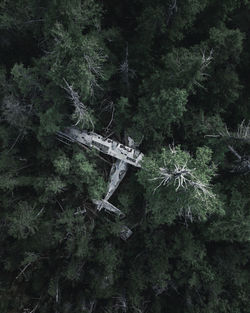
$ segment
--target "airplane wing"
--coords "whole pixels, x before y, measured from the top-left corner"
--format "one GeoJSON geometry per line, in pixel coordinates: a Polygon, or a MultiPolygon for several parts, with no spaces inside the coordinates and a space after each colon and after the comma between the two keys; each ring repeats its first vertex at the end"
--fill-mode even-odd
{"type": "Polygon", "coordinates": [[[141,167],[140,163],[143,157],[143,153],[136,149],[122,144],[116,141],[109,138],[106,138],[100,135],[93,132],[89,132],[85,130],[81,131],[75,128],[71,127],[66,129],[65,132],[57,132],[57,134],[60,139],[67,140],[71,142],[76,142],[79,144],[87,146],[91,148],[94,148],[99,151],[110,156],[114,157],[119,160],[123,161],[136,167],[141,167]]]}

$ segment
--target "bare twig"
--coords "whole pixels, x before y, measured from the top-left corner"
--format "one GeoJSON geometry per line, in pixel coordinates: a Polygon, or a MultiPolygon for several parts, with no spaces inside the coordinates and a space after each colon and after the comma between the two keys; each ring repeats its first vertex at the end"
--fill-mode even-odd
{"type": "Polygon", "coordinates": [[[57,202],[59,206],[63,213],[64,211],[64,209],[59,201],[56,199],[56,203],[57,202]]]}
{"type": "Polygon", "coordinates": [[[32,19],[34,20],[30,20],[23,23],[26,24],[27,24],[39,22],[43,22],[45,20],[43,19],[32,19]]]}
{"type": "Polygon", "coordinates": [[[39,303],[35,304],[37,305],[28,313],[35,313],[36,309],[37,310],[39,303]]]}
{"type": "Polygon", "coordinates": [[[229,150],[240,160],[242,159],[242,158],[234,148],[230,145],[228,145],[229,150]]]}
{"type": "Polygon", "coordinates": [[[37,214],[36,216],[38,217],[44,210],[44,206],[37,214]]]}
{"type": "MultiPolygon", "coordinates": [[[[213,49],[211,49],[209,54],[207,57],[204,50],[202,53],[201,62],[199,73],[200,75],[200,81],[204,80],[210,75],[206,73],[205,72],[206,68],[209,66],[213,58],[212,56],[213,54],[213,49]]],[[[194,79],[193,83],[199,87],[205,89],[205,88],[200,82],[195,79],[194,79]]]]}
{"type": "Polygon", "coordinates": [[[213,58],[213,49],[211,49],[209,54],[207,57],[204,50],[202,53],[202,57],[201,68],[202,75],[206,76],[208,75],[203,72],[207,67],[208,67],[211,62],[213,58]]]}
{"type": "Polygon", "coordinates": [[[23,130],[21,131],[20,132],[16,138],[14,142],[7,152],[10,153],[8,152],[12,152],[11,151],[15,146],[17,143],[19,139],[23,134],[23,130]]]}
{"type": "Polygon", "coordinates": [[[111,102],[112,109],[111,118],[107,126],[104,128],[105,132],[108,132],[109,128],[113,121],[115,108],[113,102],[111,102]]]}
{"type": "Polygon", "coordinates": [[[179,216],[180,216],[184,217],[185,225],[188,226],[188,223],[186,222],[190,221],[192,224],[193,220],[193,217],[192,212],[190,206],[186,207],[188,208],[181,208],[179,212],[179,216]]]}
{"type": "Polygon", "coordinates": [[[39,303],[37,303],[35,307],[30,311],[30,309],[24,309],[23,313],[35,313],[35,312],[38,308],[39,303]]]}
{"type": "MultiPolygon", "coordinates": [[[[197,193],[200,194],[200,192],[209,197],[214,197],[213,193],[209,190],[210,187],[206,184],[201,182],[193,173],[195,169],[190,170],[187,166],[187,162],[182,165],[178,164],[174,164],[174,170],[164,167],[160,167],[158,176],[155,177],[149,180],[154,181],[155,181],[159,180],[160,182],[155,188],[153,192],[155,193],[157,189],[163,185],[163,186],[167,185],[172,182],[173,182],[174,185],[177,185],[176,190],[177,191],[181,188],[186,190],[187,189],[189,185],[190,186],[194,187],[197,193]]],[[[172,154],[176,153],[175,146],[169,148],[172,154]]]]}
{"type": "Polygon", "coordinates": [[[246,125],[244,119],[241,123],[242,124],[239,124],[236,132],[230,132],[226,126],[224,131],[220,131],[219,134],[222,138],[223,137],[231,139],[242,140],[249,142],[250,142],[250,123],[249,121],[246,125]]]}
{"type": "Polygon", "coordinates": [[[25,273],[26,269],[32,264],[30,263],[28,263],[21,271],[16,277],[17,280],[21,275],[25,273]]]}

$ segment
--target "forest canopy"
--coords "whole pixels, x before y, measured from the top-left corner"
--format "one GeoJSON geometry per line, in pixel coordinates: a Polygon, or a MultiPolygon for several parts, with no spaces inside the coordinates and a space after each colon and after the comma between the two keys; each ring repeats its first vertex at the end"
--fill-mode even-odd
{"type": "Polygon", "coordinates": [[[250,0],[126,0],[120,1],[70,0],[7,0],[0,3],[0,194],[0,312],[45,313],[126,313],[182,313],[249,313],[250,275],[249,271],[250,243],[250,94],[249,82],[250,56],[250,0]],[[115,158],[74,143],[65,144],[59,140],[57,134],[69,127],[93,132],[127,145],[127,138],[132,138],[135,145],[144,155],[140,168],[129,166],[125,177],[110,200],[123,214],[123,218],[107,214],[104,210],[98,210],[94,201],[102,200],[107,192],[110,170],[115,158]],[[131,229],[132,235],[126,240],[121,239],[121,230],[131,229]]]}

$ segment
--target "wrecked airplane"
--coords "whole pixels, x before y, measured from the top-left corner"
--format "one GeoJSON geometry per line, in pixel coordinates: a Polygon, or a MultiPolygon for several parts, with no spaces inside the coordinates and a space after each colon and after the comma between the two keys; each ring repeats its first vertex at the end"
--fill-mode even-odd
{"type": "MultiPolygon", "coordinates": [[[[57,132],[59,139],[63,142],[67,142],[77,143],[84,146],[95,149],[103,153],[113,157],[117,159],[115,163],[113,164],[110,172],[110,176],[108,185],[108,189],[105,197],[101,200],[92,199],[92,201],[96,206],[98,211],[101,211],[103,209],[108,213],[117,215],[120,218],[124,218],[125,214],[123,213],[116,207],[108,201],[118,187],[120,183],[123,179],[126,174],[128,168],[128,164],[132,165],[136,167],[141,168],[141,162],[144,156],[142,152],[135,148],[135,144],[132,138],[128,137],[128,146],[122,144],[116,141],[109,138],[106,138],[98,134],[91,132],[85,130],[81,131],[79,129],[73,128],[68,128],[63,132],[57,132]]],[[[133,232],[126,226],[124,225],[121,230],[120,235],[121,239],[126,240],[131,236],[133,232]]]]}

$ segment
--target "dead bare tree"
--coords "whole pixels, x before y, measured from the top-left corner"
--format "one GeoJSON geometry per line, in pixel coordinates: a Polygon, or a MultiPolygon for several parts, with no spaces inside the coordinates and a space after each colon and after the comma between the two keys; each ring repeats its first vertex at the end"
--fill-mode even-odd
{"type": "Polygon", "coordinates": [[[89,72],[92,74],[90,79],[89,81],[90,89],[90,93],[93,98],[94,95],[95,88],[102,89],[98,81],[100,80],[98,79],[104,79],[104,74],[102,70],[102,68],[99,62],[95,62],[97,61],[92,57],[90,55],[84,54],[84,58],[86,62],[89,72]]]}
{"type": "Polygon", "coordinates": [[[173,170],[173,171],[166,168],[159,168],[159,176],[152,179],[153,180],[160,180],[160,182],[158,186],[154,189],[154,193],[162,184],[164,186],[168,184],[172,181],[174,181],[174,184],[178,183],[177,184],[176,192],[181,187],[185,189],[186,189],[187,182],[188,180],[186,176],[191,174],[190,170],[186,168],[186,164],[182,166],[180,166],[176,164],[175,166],[175,170],[173,170]]]}
{"type": "MultiPolygon", "coordinates": [[[[205,72],[206,70],[210,64],[213,58],[213,50],[212,48],[207,56],[205,51],[202,51],[201,62],[199,72],[199,78],[200,80],[204,80],[208,78],[206,77],[210,77],[208,76],[210,75],[205,72]]],[[[194,79],[194,84],[198,86],[199,87],[204,88],[204,87],[201,83],[196,80],[198,79],[194,79]]]]}
{"type": "MultiPolygon", "coordinates": [[[[237,131],[233,132],[228,130],[227,126],[225,126],[224,130],[220,131],[219,131],[217,135],[206,135],[206,137],[220,138],[224,138],[230,141],[237,143],[241,142],[249,144],[250,142],[250,122],[246,123],[244,119],[237,127],[237,131]]],[[[236,164],[232,169],[230,172],[233,173],[244,174],[248,174],[250,171],[250,157],[249,155],[245,155],[241,156],[235,149],[232,145],[228,145],[228,148],[233,154],[237,159],[236,164]]]]}
{"type": "Polygon", "coordinates": [[[154,190],[154,192],[161,186],[167,185],[172,182],[173,182],[174,185],[177,185],[176,190],[177,191],[181,188],[186,189],[190,186],[194,187],[199,194],[202,193],[210,197],[214,197],[210,190],[208,185],[203,183],[197,179],[193,173],[192,174],[193,170],[188,169],[186,164],[183,165],[175,164],[175,169],[171,170],[167,168],[159,168],[159,175],[151,180],[160,180],[160,182],[154,190]]]}
{"type": "Polygon", "coordinates": [[[77,120],[75,124],[75,126],[81,124],[86,127],[90,126],[91,124],[92,128],[92,132],[94,129],[94,124],[89,110],[86,105],[85,105],[80,101],[80,97],[78,93],[77,92],[73,90],[73,86],[69,85],[67,81],[64,78],[64,81],[66,85],[66,87],[62,87],[65,89],[69,96],[69,98],[72,102],[75,108],[74,116],[75,116],[77,120]]]}
{"type": "Polygon", "coordinates": [[[17,128],[22,128],[24,125],[27,119],[27,113],[29,110],[22,102],[13,95],[9,94],[4,97],[2,101],[1,108],[2,106],[2,114],[3,120],[5,120],[12,126],[19,127],[17,128]]]}
{"type": "Polygon", "coordinates": [[[135,77],[135,71],[129,67],[128,56],[129,56],[128,49],[128,42],[126,46],[125,58],[123,62],[123,63],[120,64],[119,71],[121,73],[123,82],[125,83],[128,92],[129,88],[129,81],[130,77],[133,78],[135,77]]]}
{"type": "Polygon", "coordinates": [[[250,143],[250,123],[249,121],[246,125],[245,120],[244,120],[240,123],[242,124],[239,124],[236,132],[230,132],[226,126],[224,131],[220,131],[219,134],[219,136],[224,137],[229,139],[233,139],[245,141],[249,143],[250,143]]]}
{"type": "Polygon", "coordinates": [[[0,121],[5,121],[12,126],[16,128],[19,132],[16,138],[13,143],[10,147],[8,151],[9,152],[14,148],[18,141],[22,140],[22,139],[25,135],[25,131],[28,119],[31,115],[33,106],[30,104],[28,104],[24,101],[19,99],[15,96],[13,94],[9,94],[5,96],[4,97],[0,106],[1,106],[2,116],[0,117],[0,121]]]}
{"type": "Polygon", "coordinates": [[[245,175],[249,173],[250,171],[250,156],[247,155],[241,156],[240,155],[232,146],[228,145],[229,150],[235,155],[237,159],[236,164],[231,171],[232,173],[243,174],[245,175]]]}
{"type": "Polygon", "coordinates": [[[127,42],[126,51],[125,58],[123,63],[121,63],[119,70],[122,74],[123,81],[124,81],[128,89],[129,87],[129,72],[128,55],[128,44],[127,42]]]}
{"type": "Polygon", "coordinates": [[[250,120],[246,125],[245,120],[243,120],[238,126],[236,132],[230,131],[229,131],[227,126],[222,130],[218,131],[218,133],[217,134],[209,135],[205,135],[205,137],[220,138],[230,139],[244,141],[248,143],[250,143],[250,120]]]}
{"type": "Polygon", "coordinates": [[[104,129],[105,133],[108,133],[110,131],[110,127],[113,121],[114,117],[115,107],[113,101],[111,101],[110,104],[111,110],[112,108],[111,116],[110,120],[108,124],[104,129]]]}
{"type": "MultiPolygon", "coordinates": [[[[159,167],[159,171],[157,176],[151,179],[153,181],[160,181],[156,188],[155,186],[154,193],[161,186],[170,185],[168,184],[172,183],[176,186],[177,184],[176,191],[177,191],[181,188],[187,190],[188,187],[193,187],[199,196],[203,195],[209,197],[214,197],[213,193],[210,190],[210,186],[202,182],[196,177],[194,173],[195,169],[190,170],[187,166],[187,163],[181,164],[177,164],[179,163],[174,164],[174,169],[169,169],[171,168],[166,167],[166,163],[164,161],[164,167],[159,167]]],[[[171,148],[170,146],[170,150],[172,154],[176,153],[175,147],[171,148]]]]}
{"type": "Polygon", "coordinates": [[[100,48],[100,45],[96,45],[95,43],[89,42],[90,46],[84,49],[84,51],[83,56],[86,63],[86,65],[90,75],[88,77],[88,82],[90,89],[90,94],[93,98],[94,96],[96,88],[97,89],[102,89],[102,88],[98,82],[105,79],[105,75],[103,69],[103,65],[106,61],[107,60],[107,56],[102,48],[100,48]]]}

